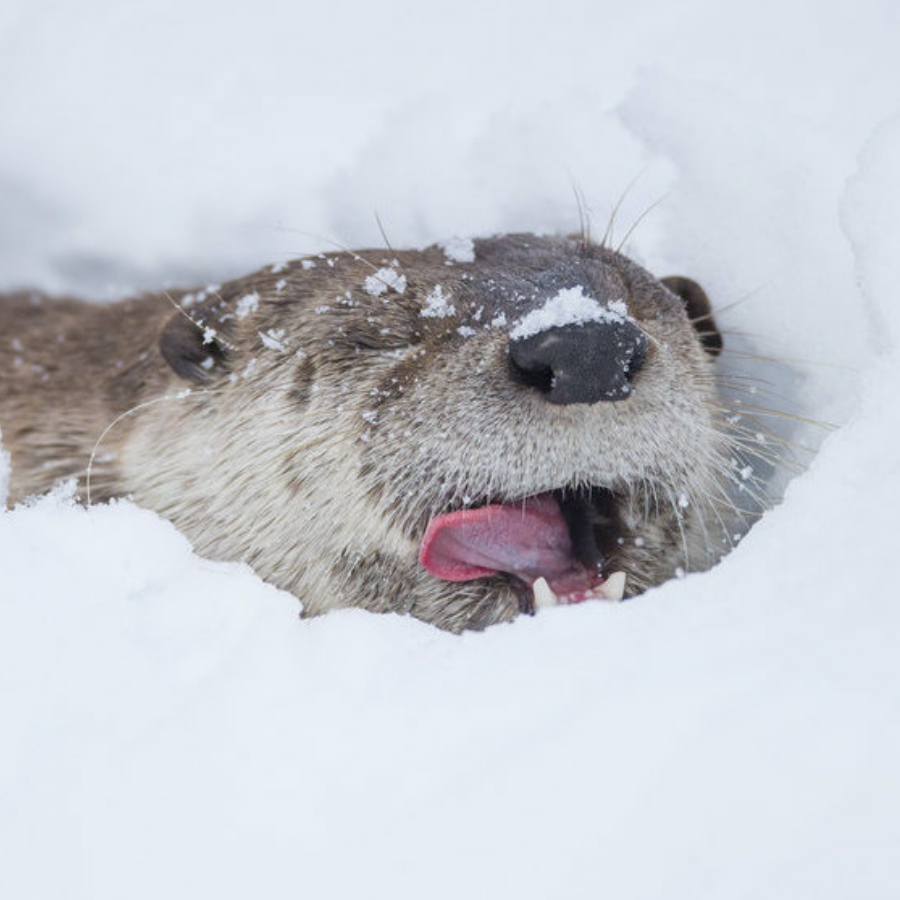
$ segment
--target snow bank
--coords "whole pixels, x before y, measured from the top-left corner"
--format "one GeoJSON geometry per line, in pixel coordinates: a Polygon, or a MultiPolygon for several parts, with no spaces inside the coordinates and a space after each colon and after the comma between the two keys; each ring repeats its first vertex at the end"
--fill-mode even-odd
{"type": "Polygon", "coordinates": [[[900,244],[900,172],[896,164],[900,151],[900,115],[883,123],[868,140],[860,156],[858,171],[848,184],[842,208],[844,230],[853,248],[856,278],[866,314],[863,319],[867,323],[871,347],[888,356],[897,350],[900,331],[900,292],[897,280],[897,248],[900,244]]]}
{"type": "Polygon", "coordinates": [[[879,479],[895,465],[871,414],[899,416],[884,382],[858,421],[828,444],[811,474],[718,570],[653,592],[639,603],[558,609],[484,634],[453,638],[410,619],[347,612],[301,623],[294,600],[253,580],[245,568],[202,563],[169,525],[127,503],[86,513],[54,499],[0,518],[3,603],[0,607],[0,649],[4,663],[0,771],[5,772],[0,883],[4,896],[273,896],[495,896],[511,887],[524,896],[592,896],[614,887],[621,896],[745,896],[748,884],[770,896],[879,896],[884,883],[896,883],[895,825],[900,789],[892,776],[900,733],[895,715],[897,605],[880,582],[879,563],[896,542],[877,493],[860,489],[865,477],[847,466],[860,461],[879,479]],[[869,554],[840,570],[845,534],[820,528],[837,502],[846,515],[869,523],[869,554]]]}
{"type": "MultiPolygon", "coordinates": [[[[84,511],[59,494],[0,517],[0,897],[392,896],[397,897],[889,897],[900,891],[900,810],[896,558],[900,497],[898,380],[900,195],[895,3],[777,3],[723,9],[704,0],[542,4],[455,4],[451,12],[391,0],[377,7],[345,1],[303,9],[264,0],[249,11],[163,0],[143,10],[101,0],[40,12],[18,0],[0,7],[0,283],[114,294],[120,287],[219,280],[253,266],[342,244],[381,244],[376,208],[394,245],[421,244],[459,234],[577,228],[573,179],[593,212],[595,235],[634,176],[613,228],[615,246],[658,198],[625,247],[657,273],[695,276],[715,300],[728,345],[723,371],[763,378],[752,394],[732,394],[746,422],[779,423],[749,406],[780,406],[841,425],[775,508],[716,570],[659,588],[635,603],[560,608],[486,633],[453,638],[412,620],[350,611],[301,622],[297,600],[260,583],[245,567],[200,561],[172,526],[126,502],[84,511]]],[[[823,429],[791,420],[770,439],[818,445],[823,429]]]]}

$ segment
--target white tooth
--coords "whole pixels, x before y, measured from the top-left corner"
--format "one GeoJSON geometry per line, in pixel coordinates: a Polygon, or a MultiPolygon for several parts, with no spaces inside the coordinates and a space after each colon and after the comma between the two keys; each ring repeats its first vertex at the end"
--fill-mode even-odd
{"type": "Polygon", "coordinates": [[[626,573],[623,571],[618,571],[609,575],[608,577],[598,589],[598,592],[604,599],[612,601],[620,601],[623,599],[626,582],[626,573]]]}
{"type": "Polygon", "coordinates": [[[533,584],[534,600],[535,608],[541,608],[550,607],[558,604],[558,598],[551,588],[545,578],[539,577],[533,584]]]}

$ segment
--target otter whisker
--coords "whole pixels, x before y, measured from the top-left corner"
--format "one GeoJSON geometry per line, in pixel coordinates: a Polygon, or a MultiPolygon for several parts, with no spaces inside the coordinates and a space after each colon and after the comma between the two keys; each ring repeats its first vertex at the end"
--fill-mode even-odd
{"type": "Polygon", "coordinates": [[[641,213],[628,230],[622,240],[616,248],[615,252],[620,253],[629,239],[638,227],[650,213],[662,204],[671,196],[671,192],[667,192],[655,201],[641,213]]]}
{"type": "Polygon", "coordinates": [[[769,286],[769,283],[765,283],[754,288],[740,297],[736,300],[730,303],[718,306],[707,314],[689,319],[691,324],[695,324],[712,319],[713,317],[717,318],[724,314],[733,310],[757,295],[764,289],[769,286]]]}
{"type": "Polygon", "coordinates": [[[735,439],[728,447],[745,449],[755,455],[766,453],[778,460],[782,457],[777,448],[789,452],[798,450],[809,451],[807,447],[792,441],[786,437],[775,432],[764,424],[754,420],[752,414],[740,415],[733,412],[731,407],[721,406],[717,404],[716,408],[727,417],[729,435],[735,439]]]}
{"type": "Polygon", "coordinates": [[[392,285],[383,280],[378,274],[381,267],[366,259],[358,253],[345,245],[335,240],[319,234],[299,229],[289,228],[282,226],[270,226],[280,230],[303,235],[330,245],[351,257],[354,261],[359,262],[369,267],[374,272],[373,276],[386,287],[390,289],[392,285]]]}
{"type": "MultiPolygon", "coordinates": [[[[387,236],[387,234],[382,221],[376,209],[374,216],[379,229],[379,231],[391,256],[396,257],[396,254],[387,236]]],[[[402,270],[402,265],[398,267],[402,270]]]]}
{"type": "Polygon", "coordinates": [[[809,425],[831,432],[836,430],[840,427],[835,424],[788,412],[744,403],[739,399],[734,398],[735,406],[722,405],[722,409],[733,414],[747,413],[752,416],[756,415],[784,419],[809,425]]]}
{"type": "Polygon", "coordinates": [[[576,204],[579,222],[579,233],[580,245],[583,252],[587,250],[591,245],[591,224],[590,213],[587,207],[583,192],[569,171],[570,182],[576,204]]]}
{"type": "Polygon", "coordinates": [[[859,370],[854,367],[836,363],[788,357],[776,357],[723,347],[720,352],[725,353],[737,358],[789,367],[797,365],[804,366],[827,368],[859,375],[859,370]]]}
{"type": "MultiPolygon", "coordinates": [[[[698,513],[703,523],[704,519],[703,512],[704,507],[712,513],[716,520],[724,537],[727,547],[731,549],[736,545],[734,528],[728,528],[717,506],[712,500],[708,492],[704,492],[702,499],[702,503],[698,505],[698,513]]],[[[742,528],[746,529],[746,521],[740,516],[742,528]]],[[[729,512],[734,513],[733,503],[729,508],[729,512]]],[[[706,530],[704,524],[704,534],[706,530]]]]}
{"type": "Polygon", "coordinates": [[[91,484],[93,467],[97,453],[103,441],[112,429],[122,421],[138,412],[161,403],[167,402],[180,401],[203,394],[205,395],[219,393],[224,389],[218,388],[216,389],[185,389],[179,393],[157,397],[136,405],[122,413],[109,423],[97,439],[91,451],[86,471],[86,504],[88,508],[92,505],[91,484]]]}
{"type": "Polygon", "coordinates": [[[740,445],[743,450],[757,457],[768,458],[773,464],[789,460],[784,454],[790,454],[790,459],[802,466],[802,461],[797,459],[795,455],[798,452],[815,455],[815,449],[791,440],[773,431],[762,423],[755,421],[752,414],[743,417],[753,428],[733,420],[729,426],[741,439],[740,445]],[[784,453],[775,453],[772,445],[782,449],[784,453]]]}
{"type": "Polygon", "coordinates": [[[769,387],[767,382],[749,377],[742,377],[737,373],[725,373],[719,379],[720,386],[727,389],[729,393],[736,392],[752,396],[760,395],[787,403],[793,402],[791,398],[769,387]]]}
{"type": "MultiPolygon", "coordinates": [[[[716,324],[715,328],[708,330],[697,329],[697,334],[702,337],[719,335],[726,338],[738,337],[750,340],[761,341],[766,340],[766,336],[760,333],[743,330],[724,328],[716,324]]],[[[710,319],[710,316],[700,318],[710,319]]],[[[691,320],[693,324],[695,320],[691,320]]]]}
{"type": "Polygon", "coordinates": [[[600,242],[601,248],[608,249],[608,241],[612,241],[613,237],[613,232],[616,218],[621,207],[627,197],[633,188],[645,173],[647,169],[643,169],[636,174],[626,186],[613,208],[610,215],[608,223],[600,242]]]}
{"type": "Polygon", "coordinates": [[[681,540],[685,574],[691,570],[690,557],[688,546],[687,536],[685,532],[683,520],[684,518],[683,508],[668,485],[664,485],[663,488],[673,512],[674,518],[677,525],[681,540]]]}

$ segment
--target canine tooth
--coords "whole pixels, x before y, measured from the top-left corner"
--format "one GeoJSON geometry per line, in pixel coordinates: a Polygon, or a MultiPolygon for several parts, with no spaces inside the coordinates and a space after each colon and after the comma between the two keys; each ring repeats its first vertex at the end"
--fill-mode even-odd
{"type": "Polygon", "coordinates": [[[535,608],[542,608],[554,606],[559,602],[557,596],[550,587],[546,579],[540,576],[533,584],[533,588],[535,608]]]}
{"type": "Polygon", "coordinates": [[[598,589],[598,593],[606,600],[619,601],[623,599],[626,582],[626,573],[623,571],[618,571],[610,574],[608,577],[598,589]]]}

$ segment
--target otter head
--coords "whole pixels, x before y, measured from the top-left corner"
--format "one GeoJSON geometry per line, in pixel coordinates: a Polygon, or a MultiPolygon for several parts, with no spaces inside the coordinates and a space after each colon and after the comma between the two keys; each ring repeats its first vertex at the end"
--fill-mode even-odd
{"type": "Polygon", "coordinates": [[[193,405],[161,406],[132,440],[134,495],[173,518],[205,553],[250,561],[263,577],[299,595],[308,615],[343,605],[406,612],[447,629],[480,628],[544,605],[633,595],[682,571],[709,565],[723,542],[713,536],[729,444],[718,410],[711,359],[722,345],[704,292],[687,278],[657,280],[623,255],[571,239],[515,235],[482,240],[449,255],[439,247],[405,253],[366,252],[300,261],[226,286],[195,309],[194,322],[177,314],[163,332],[159,348],[177,376],[204,386],[193,405]],[[162,447],[151,438],[162,426],[171,437],[162,447]],[[153,475],[139,472],[152,461],[153,475]]]}

